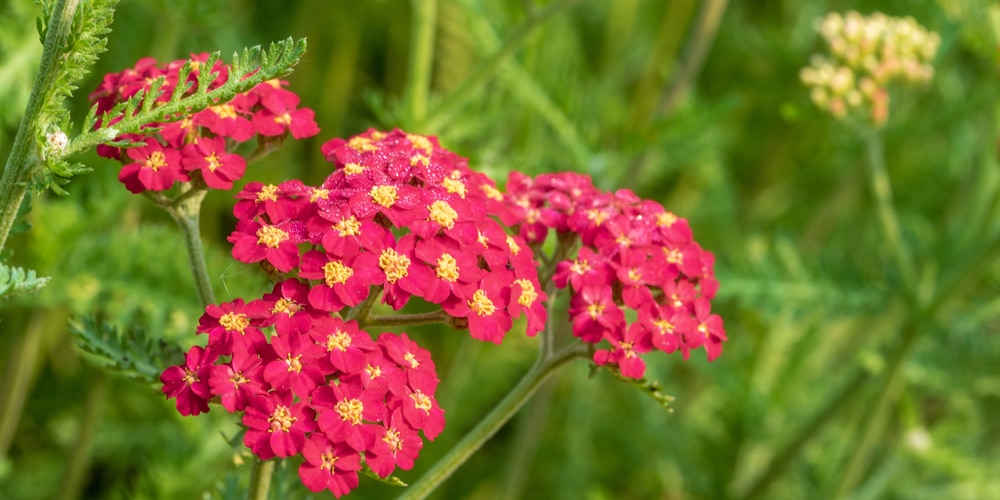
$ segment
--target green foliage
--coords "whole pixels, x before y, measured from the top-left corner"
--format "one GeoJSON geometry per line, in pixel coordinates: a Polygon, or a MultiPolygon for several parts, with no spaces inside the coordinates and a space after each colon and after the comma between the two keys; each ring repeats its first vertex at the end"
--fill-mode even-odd
{"type": "Polygon", "coordinates": [[[77,345],[85,352],[95,357],[102,367],[143,383],[152,384],[157,382],[164,366],[183,364],[183,352],[176,345],[167,343],[162,339],[155,339],[149,336],[139,326],[123,331],[113,325],[90,317],[73,320],[70,325],[70,330],[77,338],[77,345]]]}
{"type": "Polygon", "coordinates": [[[0,262],[0,299],[11,297],[17,295],[32,293],[37,292],[47,284],[50,278],[46,277],[37,277],[35,270],[28,270],[18,267],[12,267],[0,262]]]}

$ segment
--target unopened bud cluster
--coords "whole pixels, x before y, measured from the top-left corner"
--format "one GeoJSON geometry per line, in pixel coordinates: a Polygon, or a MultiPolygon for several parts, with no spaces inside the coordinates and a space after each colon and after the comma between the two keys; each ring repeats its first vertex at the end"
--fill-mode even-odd
{"type": "Polygon", "coordinates": [[[888,116],[889,95],[886,87],[893,83],[922,83],[930,81],[934,72],[930,63],[937,51],[940,41],[939,34],[927,30],[910,17],[896,19],[877,12],[868,17],[852,11],[844,15],[832,12],[818,22],[817,28],[826,42],[831,56],[814,55],[809,67],[802,69],[800,77],[811,90],[810,97],[817,106],[838,118],[856,117],[878,125],[884,123],[888,116]]]}

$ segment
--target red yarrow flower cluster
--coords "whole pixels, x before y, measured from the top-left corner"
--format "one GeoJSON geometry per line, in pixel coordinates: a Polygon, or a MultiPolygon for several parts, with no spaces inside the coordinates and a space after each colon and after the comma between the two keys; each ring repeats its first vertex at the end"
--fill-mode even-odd
{"type": "MultiPolygon", "coordinates": [[[[208,188],[227,190],[244,175],[247,160],[233,152],[238,145],[257,137],[258,143],[282,141],[289,134],[299,140],[319,133],[312,109],[298,108],[299,96],[285,88],[287,81],[269,80],[242,94],[237,95],[231,102],[214,105],[196,113],[179,116],[167,123],[152,123],[146,126],[159,131],[148,134],[129,134],[121,136],[117,140],[128,139],[143,145],[126,149],[106,145],[98,146],[98,154],[108,158],[122,160],[124,164],[118,178],[131,192],[164,191],[177,184],[200,178],[208,188]]],[[[151,58],[143,58],[132,68],[105,76],[100,86],[90,96],[103,120],[118,121],[122,116],[107,116],[117,104],[126,102],[140,91],[150,92],[152,82],[161,77],[165,79],[155,103],[167,103],[180,85],[180,70],[188,60],[177,60],[161,65],[151,58]]],[[[193,67],[186,81],[192,84],[188,94],[196,92],[197,78],[208,58],[206,53],[191,56],[193,67]]],[[[228,66],[217,61],[212,69],[217,75],[209,87],[214,89],[224,84],[230,76],[228,66]]]]}
{"type": "Polygon", "coordinates": [[[500,343],[518,316],[527,316],[527,333],[532,336],[544,327],[546,296],[539,282],[533,253],[521,237],[509,234],[493,216],[507,211],[503,196],[487,176],[470,170],[465,159],[441,147],[434,138],[399,131],[383,132],[371,130],[348,140],[334,139],[323,145],[322,152],[336,167],[320,186],[313,187],[294,180],[277,185],[249,184],[239,193],[234,212],[239,221],[229,240],[233,245],[232,257],[246,263],[264,262],[275,271],[292,275],[309,288],[307,299],[311,308],[332,313],[364,303],[372,293],[381,293],[381,301],[399,311],[414,295],[441,308],[457,326],[467,326],[473,338],[500,343]]]}
{"type": "Polygon", "coordinates": [[[628,190],[607,193],[596,189],[588,176],[571,173],[544,174],[534,178],[515,172],[509,176],[506,199],[510,207],[505,222],[518,228],[520,235],[532,245],[541,245],[551,229],[562,235],[578,234],[582,245],[576,257],[558,263],[552,280],[558,287],[571,289],[569,314],[574,335],[584,341],[603,346],[593,354],[596,365],[616,365],[624,376],[641,379],[646,371],[643,355],[655,349],[668,353],[681,351],[686,360],[692,349],[704,347],[710,361],[719,355],[726,337],[721,318],[711,313],[710,302],[719,286],[713,272],[714,256],[695,242],[687,221],[664,209],[659,203],[641,199],[628,190]],[[634,311],[636,319],[630,323],[626,319],[626,309],[634,311]]]}
{"type": "Polygon", "coordinates": [[[421,348],[405,334],[384,333],[375,340],[355,322],[340,319],[309,305],[307,285],[295,279],[277,283],[272,292],[247,304],[241,299],[207,307],[196,331],[209,337],[206,348],[192,347],[183,365],[167,368],[160,377],[165,395],[176,400],[177,411],[186,416],[209,411],[208,401],[217,401],[229,412],[240,413],[245,427],[244,444],[262,459],[300,455],[305,459],[298,471],[302,482],[313,491],[329,490],[339,497],[356,487],[362,458],[375,473],[386,478],[397,468],[411,469],[423,443],[419,433],[432,440],[444,429],[443,411],[434,397],[439,380],[429,352],[421,348]]]}

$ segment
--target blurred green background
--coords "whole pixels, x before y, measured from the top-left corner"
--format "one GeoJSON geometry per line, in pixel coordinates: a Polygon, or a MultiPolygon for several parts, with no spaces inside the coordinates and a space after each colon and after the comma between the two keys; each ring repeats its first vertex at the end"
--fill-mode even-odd
{"type": "MultiPolygon", "coordinates": [[[[1000,268],[997,264],[1000,205],[998,45],[999,7],[989,0],[777,1],[616,0],[567,1],[405,0],[264,2],[211,0],[122,0],[104,56],[73,99],[74,117],[84,116],[87,95],[104,73],[120,71],[146,55],[167,61],[218,49],[225,57],[243,46],[307,36],[310,50],[289,80],[305,105],[316,110],[321,135],[287,145],[250,169],[243,181],[297,178],[316,184],[330,171],[318,149],[322,142],[377,127],[431,134],[502,184],[511,169],[534,174],[568,169],[589,174],[602,189],[629,188],[689,219],[698,242],[715,253],[721,287],[715,306],[731,337],[718,361],[652,354],[648,374],[676,398],[673,413],[603,373],[591,379],[582,360],[564,369],[492,440],[435,493],[437,498],[1000,498],[1000,268]],[[943,38],[931,84],[894,93],[883,139],[904,240],[917,265],[917,284],[904,288],[885,243],[868,183],[865,146],[854,131],[815,110],[797,74],[822,47],[813,23],[827,12],[852,10],[913,17],[943,38]]],[[[0,498],[227,498],[245,486],[248,456],[226,442],[237,433],[236,418],[218,408],[198,418],[181,418],[156,388],[99,368],[100,361],[79,352],[69,324],[90,315],[174,344],[192,345],[199,311],[179,232],[167,216],[117,183],[118,165],[90,154],[83,159],[95,172],[72,179],[67,198],[45,194],[32,199],[31,230],[10,238],[11,261],[53,278],[40,294],[0,303],[0,498]]],[[[420,326],[407,331],[433,353],[443,383],[438,394],[448,421],[444,434],[425,446],[414,470],[397,473],[412,483],[490,409],[535,359],[534,342],[514,330],[502,346],[486,345],[445,330],[420,326]]],[[[28,0],[3,0],[0,10],[0,156],[7,157],[41,50],[34,27],[38,9],[28,0]]],[[[218,299],[252,298],[270,289],[258,269],[231,261],[225,239],[233,225],[231,193],[212,192],[201,217],[218,299]]],[[[271,498],[306,497],[290,462],[278,469],[271,498]]],[[[354,497],[393,497],[400,491],[364,478],[354,497]]]]}

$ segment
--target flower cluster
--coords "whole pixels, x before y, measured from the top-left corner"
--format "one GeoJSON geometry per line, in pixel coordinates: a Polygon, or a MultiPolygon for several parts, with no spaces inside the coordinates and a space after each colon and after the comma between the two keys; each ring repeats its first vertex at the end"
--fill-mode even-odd
{"type": "MultiPolygon", "coordinates": [[[[184,365],[169,368],[162,374],[163,390],[185,416],[208,411],[208,401],[217,398],[229,412],[242,412],[247,431],[243,442],[262,459],[300,454],[306,459],[298,471],[305,485],[316,492],[327,488],[339,497],[357,486],[361,458],[379,476],[386,477],[397,467],[410,469],[422,445],[418,430],[431,440],[443,429],[443,412],[433,397],[438,381],[430,355],[403,335],[384,333],[374,340],[360,325],[381,323],[369,312],[378,299],[398,311],[414,296],[439,307],[435,319],[468,330],[474,338],[500,343],[516,318],[525,314],[529,335],[542,330],[546,317],[546,297],[539,282],[532,252],[522,237],[510,235],[493,216],[511,217],[503,196],[490,179],[469,169],[466,160],[440,147],[435,138],[396,132],[370,131],[347,140],[333,139],[321,149],[335,169],[318,188],[293,179],[276,186],[250,182],[236,197],[237,226],[230,236],[233,258],[246,263],[260,263],[278,282],[271,293],[245,304],[242,299],[207,307],[197,331],[208,335],[208,346],[191,348],[184,365]]],[[[406,323],[401,315],[384,323],[406,323]]]]}
{"type": "Polygon", "coordinates": [[[814,56],[810,66],[801,70],[801,79],[811,90],[811,97],[815,104],[838,118],[845,118],[853,115],[863,117],[877,125],[884,123],[888,114],[888,85],[894,82],[915,83],[927,82],[933,77],[933,69],[930,63],[937,51],[940,40],[939,34],[928,31],[911,18],[896,18],[877,13],[867,17],[852,11],[843,16],[837,13],[830,13],[818,23],[818,29],[829,47],[831,57],[814,56]]]}
{"type": "Polygon", "coordinates": [[[273,292],[247,304],[241,299],[208,307],[196,331],[209,336],[207,346],[190,348],[184,365],[167,368],[160,377],[165,395],[176,400],[177,411],[186,416],[209,411],[208,400],[218,400],[228,412],[242,412],[242,422],[245,427],[244,444],[261,459],[302,455],[305,460],[298,470],[303,483],[313,491],[328,489],[339,497],[357,486],[362,454],[367,465],[379,476],[388,477],[396,467],[410,470],[423,444],[418,431],[433,440],[444,427],[443,412],[434,398],[438,380],[430,354],[403,334],[384,333],[374,340],[353,321],[343,321],[307,304],[308,287],[302,283],[291,279],[276,285],[273,292]],[[269,339],[264,331],[274,329],[269,339]]]}
{"type": "Polygon", "coordinates": [[[641,199],[628,190],[609,193],[596,190],[588,176],[572,173],[544,174],[534,178],[515,172],[510,174],[506,197],[511,208],[507,222],[518,227],[521,236],[532,245],[540,245],[554,229],[562,242],[569,236],[578,235],[582,244],[577,255],[557,263],[553,277],[556,287],[572,289],[569,312],[573,334],[585,342],[596,344],[607,341],[609,347],[596,350],[593,361],[599,365],[616,365],[624,376],[641,379],[646,369],[641,355],[656,349],[669,353],[680,350],[686,359],[693,348],[705,347],[710,361],[718,356],[726,337],[721,318],[710,311],[710,302],[718,287],[713,271],[714,257],[694,241],[687,221],[666,210],[658,203],[641,199]],[[634,310],[636,319],[630,323],[626,319],[625,309],[634,310]]]}
{"type": "Polygon", "coordinates": [[[234,212],[239,222],[230,237],[233,258],[245,263],[264,262],[279,273],[292,273],[309,286],[308,303],[316,309],[333,313],[363,304],[376,293],[395,310],[401,309],[413,295],[439,307],[455,326],[467,327],[476,339],[499,343],[519,315],[526,314],[529,336],[542,329],[546,318],[545,300],[532,253],[521,238],[509,235],[491,215],[506,212],[503,196],[489,178],[468,168],[466,160],[440,147],[435,139],[396,131],[385,133],[372,130],[347,140],[334,139],[323,145],[322,152],[336,168],[318,188],[294,180],[277,185],[249,184],[239,194],[234,212]]]}
{"type": "MultiPolygon", "coordinates": [[[[289,134],[298,139],[309,137],[318,133],[313,110],[298,107],[299,97],[285,88],[287,82],[271,79],[236,97],[230,102],[209,107],[199,112],[179,117],[167,123],[149,123],[147,127],[158,132],[150,134],[127,134],[117,138],[131,140],[143,145],[126,149],[106,145],[98,146],[98,154],[108,158],[122,160],[125,164],[119,174],[119,179],[131,192],[166,191],[176,183],[200,179],[208,188],[228,190],[244,173],[247,160],[233,152],[238,145],[257,137],[258,149],[268,143],[279,142],[289,134]]],[[[183,84],[179,81],[181,69],[188,60],[176,60],[160,66],[153,58],[143,58],[133,67],[119,73],[107,74],[96,91],[90,94],[90,99],[97,104],[97,113],[113,123],[123,116],[106,116],[119,103],[126,102],[140,91],[148,92],[156,79],[163,77],[162,94],[156,98],[156,103],[168,102],[178,87],[183,88],[190,83],[187,93],[195,92],[199,74],[208,58],[207,53],[191,56],[193,68],[183,84]]],[[[216,89],[229,79],[229,66],[217,61],[211,70],[217,75],[209,86],[216,89]]]]}

